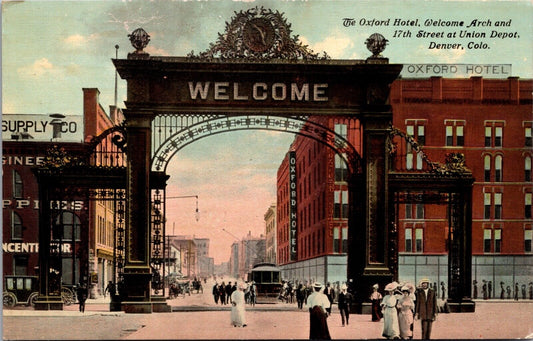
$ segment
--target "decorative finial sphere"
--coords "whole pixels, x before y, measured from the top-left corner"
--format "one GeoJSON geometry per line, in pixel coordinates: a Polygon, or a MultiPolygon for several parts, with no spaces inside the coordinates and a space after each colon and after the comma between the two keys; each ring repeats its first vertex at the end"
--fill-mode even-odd
{"type": "Polygon", "coordinates": [[[386,46],[388,42],[388,40],[384,38],[384,36],[378,33],[374,33],[368,38],[367,39],[365,43],[368,50],[373,53],[372,57],[375,58],[382,58],[381,54],[385,49],[386,46]]]}
{"type": "Polygon", "coordinates": [[[135,30],[130,34],[128,36],[132,45],[136,50],[135,53],[144,53],[143,50],[148,44],[150,40],[150,37],[144,29],[140,28],[139,28],[135,30]]]}

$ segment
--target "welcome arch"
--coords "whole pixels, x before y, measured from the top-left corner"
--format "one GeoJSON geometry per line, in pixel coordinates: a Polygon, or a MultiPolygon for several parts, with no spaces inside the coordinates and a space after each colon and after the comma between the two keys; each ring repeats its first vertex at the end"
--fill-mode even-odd
{"type": "MultiPolygon", "coordinates": [[[[119,169],[109,169],[111,182],[100,186],[116,187],[120,197],[117,201],[125,204],[122,210],[123,252],[122,280],[120,284],[120,309],[130,313],[145,313],[168,310],[164,297],[153,295],[154,265],[162,262],[162,229],[164,225],[164,190],[167,178],[165,171],[169,161],[176,152],[193,141],[215,134],[243,129],[268,129],[300,134],[325,144],[337,151],[347,147],[347,163],[352,175],[349,179],[349,232],[348,277],[355,279],[359,309],[366,297],[366,292],[375,283],[385,284],[393,280],[397,271],[397,262],[394,208],[396,201],[394,194],[410,190],[410,186],[425,184],[447,192],[458,215],[453,222],[454,240],[452,245],[451,268],[455,281],[450,281],[455,300],[459,303],[470,294],[468,263],[470,238],[468,231],[469,205],[463,205],[472,179],[465,174],[443,171],[446,176],[443,183],[439,172],[412,174],[397,169],[390,158],[392,111],[389,101],[389,87],[402,70],[402,65],[392,64],[381,55],[387,42],[380,34],[372,34],[365,43],[373,55],[365,60],[331,60],[325,53],[321,57],[300,43],[281,13],[258,7],[237,13],[217,42],[204,52],[183,57],[151,56],[143,50],[151,39],[143,29],[137,29],[129,36],[135,50],[124,59],[114,59],[113,63],[121,78],[127,80],[127,95],[123,138],[117,138],[112,141],[125,148],[125,156],[118,158],[126,164],[119,169]],[[360,121],[362,134],[359,152],[334,132],[314,121],[311,117],[340,118],[360,121]],[[468,188],[461,193],[460,186],[468,188]],[[458,200],[456,192],[463,194],[458,200]]],[[[40,277],[47,280],[49,267],[43,255],[40,277]]],[[[49,181],[48,173],[43,172],[39,184],[49,181]]],[[[43,186],[40,196],[44,203],[48,194],[43,186]]],[[[44,220],[41,232],[51,229],[44,220]]],[[[65,172],[60,171],[52,179],[60,179],[65,172]]],[[[51,298],[43,288],[42,298],[51,298]]],[[[39,244],[44,249],[47,241],[43,239],[39,244]]],[[[95,186],[85,182],[82,186],[95,186]]]]}

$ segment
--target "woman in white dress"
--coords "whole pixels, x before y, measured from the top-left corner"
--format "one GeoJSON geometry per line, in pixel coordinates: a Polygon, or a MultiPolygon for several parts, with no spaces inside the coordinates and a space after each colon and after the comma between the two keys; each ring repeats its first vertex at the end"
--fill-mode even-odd
{"type": "Polygon", "coordinates": [[[412,325],[414,321],[414,317],[413,313],[415,306],[414,300],[410,297],[410,289],[407,285],[401,288],[403,296],[398,300],[397,306],[400,310],[398,316],[400,332],[400,337],[404,339],[412,339],[413,333],[412,325]]]}
{"type": "Polygon", "coordinates": [[[238,289],[234,291],[231,295],[231,300],[232,304],[231,311],[231,322],[234,327],[246,327],[245,304],[245,299],[244,290],[246,285],[243,283],[239,283],[238,289]]]}
{"type": "Polygon", "coordinates": [[[394,292],[397,287],[397,283],[389,283],[384,289],[387,293],[384,297],[381,303],[382,310],[384,323],[383,328],[382,336],[389,339],[398,339],[400,336],[398,318],[398,313],[396,307],[397,303],[397,299],[394,294],[394,292]]]}

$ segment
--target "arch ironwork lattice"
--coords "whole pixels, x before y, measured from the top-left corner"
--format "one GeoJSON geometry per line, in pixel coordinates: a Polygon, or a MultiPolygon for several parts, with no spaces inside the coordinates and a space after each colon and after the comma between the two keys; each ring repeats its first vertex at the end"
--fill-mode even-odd
{"type": "Polygon", "coordinates": [[[321,143],[336,151],[345,161],[351,174],[361,174],[361,158],[355,147],[347,140],[327,127],[313,120],[308,116],[290,116],[281,117],[277,116],[259,115],[230,116],[210,115],[199,117],[195,115],[196,121],[191,121],[185,118],[166,115],[160,115],[154,119],[152,128],[154,132],[152,150],[152,171],[165,171],[171,158],[181,149],[195,141],[206,137],[227,132],[245,130],[266,130],[290,133],[305,136],[321,143]]]}

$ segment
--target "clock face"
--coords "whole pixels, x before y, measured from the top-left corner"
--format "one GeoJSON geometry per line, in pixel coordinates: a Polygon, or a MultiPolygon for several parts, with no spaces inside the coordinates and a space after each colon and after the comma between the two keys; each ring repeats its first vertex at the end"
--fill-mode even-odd
{"type": "Polygon", "coordinates": [[[275,37],[275,33],[274,28],[271,22],[264,18],[255,18],[248,21],[245,25],[243,29],[243,41],[246,46],[251,50],[255,52],[263,52],[269,49],[273,45],[275,37]]]}

